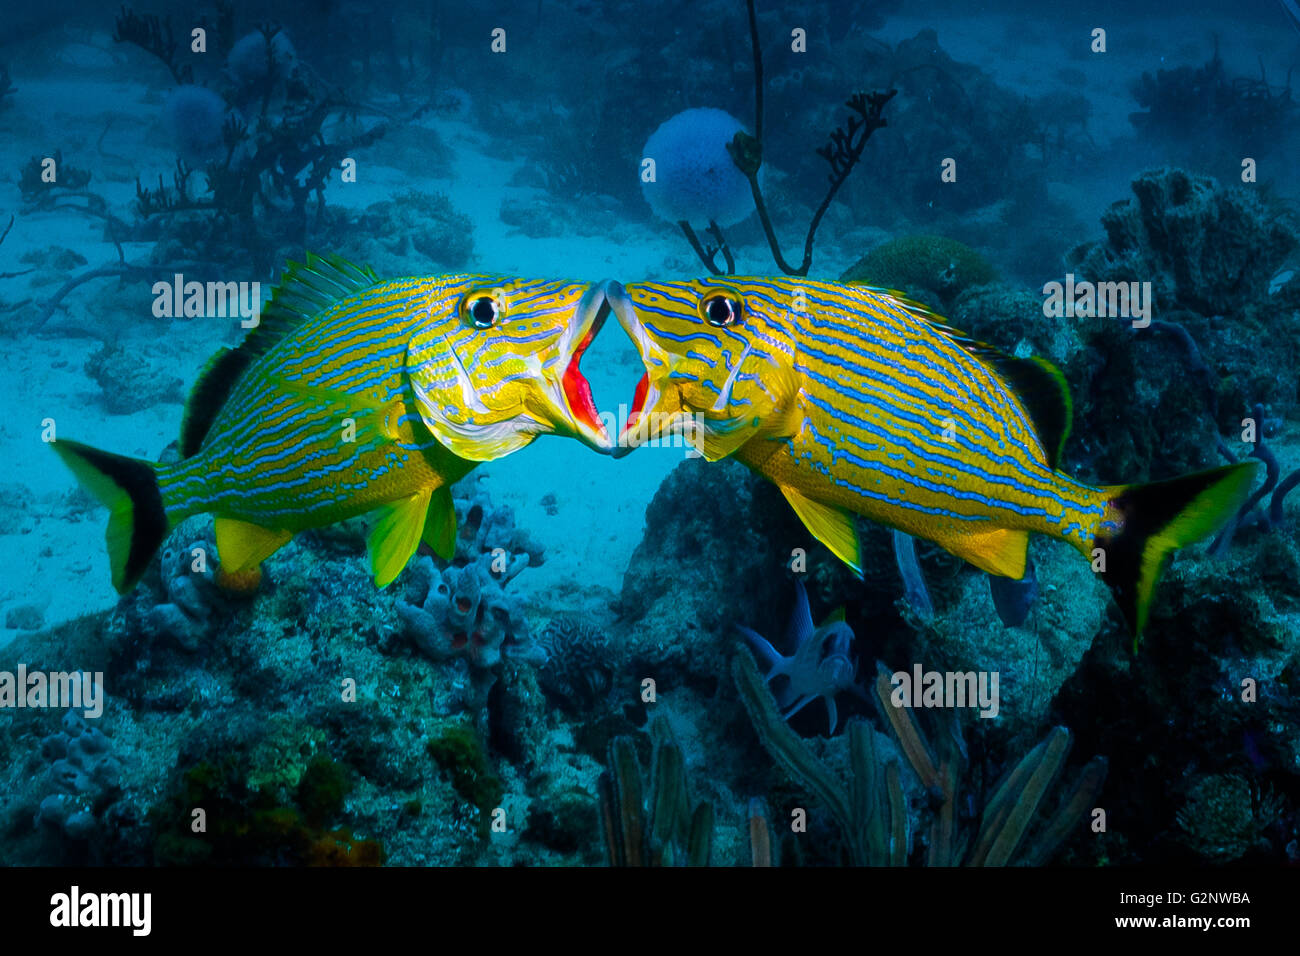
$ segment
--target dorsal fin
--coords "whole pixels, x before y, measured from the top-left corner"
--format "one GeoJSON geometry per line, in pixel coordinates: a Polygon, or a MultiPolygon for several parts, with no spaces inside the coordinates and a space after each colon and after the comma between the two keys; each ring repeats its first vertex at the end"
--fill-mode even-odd
{"type": "Polygon", "coordinates": [[[948,324],[946,320],[925,306],[895,291],[865,287],[875,293],[887,295],[911,314],[921,319],[974,357],[995,369],[1013,389],[1028,413],[1051,469],[1057,468],[1072,425],[1072,400],[1067,381],[1059,368],[1049,361],[1040,357],[1017,358],[988,343],[977,340],[948,324]]]}
{"type": "Polygon", "coordinates": [[[336,255],[319,256],[308,252],[305,264],[289,262],[268,302],[261,312],[259,323],[237,348],[221,348],[209,361],[200,375],[187,401],[183,417],[179,451],[187,459],[197,452],[234,386],[246,369],[294,330],[301,321],[315,315],[339,300],[375,285],[379,280],[372,268],[355,265],[336,255]]]}
{"type": "Polygon", "coordinates": [[[979,342],[984,351],[976,353],[1001,373],[1022,401],[1031,419],[1050,468],[1057,470],[1072,426],[1072,400],[1067,381],[1059,368],[1049,361],[1040,357],[1017,358],[979,342]]]}

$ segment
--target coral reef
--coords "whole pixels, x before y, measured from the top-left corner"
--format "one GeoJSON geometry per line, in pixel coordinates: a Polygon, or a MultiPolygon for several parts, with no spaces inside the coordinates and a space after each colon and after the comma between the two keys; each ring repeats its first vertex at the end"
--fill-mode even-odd
{"type": "Polygon", "coordinates": [[[917,235],[897,238],[884,243],[871,250],[841,275],[840,281],[858,283],[905,292],[923,302],[937,302],[946,308],[960,295],[972,287],[991,283],[997,275],[984,258],[964,244],[941,236],[917,235]]]}
{"type": "Polygon", "coordinates": [[[34,156],[21,167],[18,185],[25,207],[48,210],[54,208],[60,199],[83,192],[91,179],[91,172],[63,162],[62,150],[55,149],[50,157],[34,156]],[[46,173],[47,167],[52,169],[53,179],[47,179],[46,173]],[[45,164],[46,158],[54,160],[52,168],[45,164]]]}
{"type": "Polygon", "coordinates": [[[532,637],[521,596],[506,590],[506,585],[527,563],[527,557],[509,564],[503,552],[500,557],[484,554],[470,564],[437,570],[428,556],[420,557],[407,572],[405,593],[395,606],[408,635],[425,654],[440,662],[462,655],[475,669],[487,670],[497,666],[503,655],[512,659],[539,662],[542,657],[532,637]]]}
{"type": "Polygon", "coordinates": [[[1269,300],[1270,281],[1300,244],[1300,234],[1287,215],[1250,190],[1223,187],[1211,178],[1165,167],[1140,174],[1132,183],[1133,199],[1114,204],[1102,217],[1106,241],[1082,246],[1071,253],[1075,271],[1093,281],[1151,281],[1160,311],[1183,309],[1206,315],[1233,315],[1269,300]]]}
{"type": "Polygon", "coordinates": [[[184,547],[177,547],[170,543],[160,552],[160,579],[163,593],[162,600],[148,609],[143,620],[144,633],[152,637],[168,639],[185,651],[196,651],[214,628],[221,599],[216,592],[216,577],[206,561],[217,552],[209,540],[199,539],[184,547]]]}
{"type": "Polygon", "coordinates": [[[545,559],[545,549],[528,531],[517,527],[514,509],[507,505],[494,506],[484,481],[488,476],[481,471],[472,473],[453,486],[452,495],[458,523],[455,562],[462,563],[502,549],[508,556],[508,568],[511,578],[525,567],[541,565],[545,559]]]}
{"type": "MultiPolygon", "coordinates": [[[[232,44],[220,87],[212,89],[194,84],[192,66],[180,63],[170,20],[138,15],[125,6],[117,15],[115,39],[138,46],[167,65],[177,83],[164,110],[181,158],[169,188],[160,177],[157,189],[145,187],[138,177],[136,210],[142,220],[131,229],[135,237],[158,241],[152,261],[168,261],[178,250],[213,264],[243,263],[264,274],[293,254],[298,256],[306,239],[332,246],[356,228],[352,218],[343,212],[326,213],[325,190],[344,158],[382,138],[387,128],[383,122],[365,128],[334,122],[351,111],[341,92],[326,86],[309,70],[304,70],[286,33],[268,24],[232,44]],[[165,217],[160,230],[147,222],[156,214],[165,217]]],[[[226,8],[219,34],[230,43],[234,10],[226,8]]]]}
{"type": "MultiPolygon", "coordinates": [[[[473,224],[469,218],[456,210],[446,195],[410,189],[398,193],[392,200],[381,201],[368,206],[356,225],[359,233],[388,238],[380,241],[383,247],[391,256],[407,259],[414,253],[418,256],[407,268],[417,272],[454,271],[463,268],[473,257],[473,224]]],[[[362,258],[362,249],[357,249],[356,258],[362,258]]],[[[348,246],[345,242],[342,247],[346,253],[348,246]]]]}
{"type": "Polygon", "coordinates": [[[50,794],[41,800],[35,821],[37,825],[52,825],[72,840],[88,840],[98,835],[107,807],[118,797],[121,763],[113,754],[112,744],[107,736],[75,712],[67,712],[62,719],[61,730],[42,739],[40,745],[40,754],[50,762],[46,777],[50,794]]]}
{"type": "Polygon", "coordinates": [[[384,848],[378,841],[356,837],[348,827],[329,828],[339,815],[350,787],[345,774],[331,758],[317,754],[302,773],[294,799],[283,798],[273,790],[248,786],[246,757],[234,755],[199,761],[179,773],[165,799],[152,812],[156,835],[152,851],[156,865],[228,865],[376,866],[385,861],[384,848]]]}
{"type": "Polygon", "coordinates": [[[578,616],[564,615],[551,620],[538,640],[546,661],[538,668],[538,683],[546,693],[568,712],[578,714],[591,710],[598,706],[609,692],[612,684],[612,675],[609,663],[610,648],[607,636],[599,628],[578,616]]]}
{"type": "Polygon", "coordinates": [[[292,79],[297,68],[297,55],[292,43],[282,29],[272,29],[265,31],[256,31],[246,35],[232,45],[226,58],[226,72],[238,91],[255,93],[268,84],[282,84],[292,79]]]}
{"type": "Polygon", "coordinates": [[[469,476],[453,487],[453,502],[457,516],[457,549],[450,565],[439,569],[428,554],[414,560],[405,573],[403,595],[395,604],[407,635],[427,656],[440,661],[463,657],[475,670],[491,670],[503,657],[540,664],[546,653],[535,643],[526,614],[523,596],[506,588],[524,569],[544,562],[544,550],[528,532],[516,526],[514,511],[508,506],[494,507],[479,474],[469,476]]]}
{"type": "Polygon", "coordinates": [[[483,740],[474,727],[464,724],[450,724],[428,741],[427,752],[448,775],[451,783],[458,795],[477,810],[479,837],[487,838],[493,811],[499,807],[505,790],[502,780],[490,767],[483,740]]]}
{"type": "Polygon", "coordinates": [[[1025,160],[1040,149],[1044,134],[1024,98],[996,83],[988,73],[973,65],[956,61],[942,49],[936,30],[926,29],[883,53],[878,51],[864,81],[880,86],[896,87],[899,93],[891,107],[892,134],[848,187],[847,202],[851,205],[869,201],[873,219],[938,220],[946,216],[962,216],[999,201],[1021,204],[1041,201],[1044,181],[1042,168],[1025,160]],[[946,156],[957,161],[956,182],[942,182],[937,163],[946,156]],[[933,165],[915,162],[917,156],[934,157],[933,165]]]}
{"type": "Polygon", "coordinates": [[[100,400],[106,410],[115,415],[127,415],[162,402],[184,402],[183,383],[180,378],[158,372],[141,354],[130,348],[105,344],[87,358],[84,367],[85,374],[101,388],[100,400]]]}
{"type": "Polygon", "coordinates": [[[1103,835],[1104,858],[1113,863],[1186,863],[1189,859],[1279,862],[1286,859],[1286,846],[1300,838],[1300,819],[1296,814],[1300,739],[1294,731],[1297,714],[1291,690],[1300,656],[1300,638],[1293,624],[1300,602],[1300,549],[1290,534],[1254,536],[1222,558],[1190,552],[1168,569],[1136,662],[1123,651],[1127,640],[1120,631],[1102,631],[1052,705],[1055,718],[1075,725],[1081,748],[1100,746],[1102,741],[1124,741],[1107,749],[1111,764],[1108,813],[1126,821],[1121,833],[1103,835]]]}
{"type": "Polygon", "coordinates": [[[1178,810],[1176,819],[1181,841],[1197,855],[1214,862],[1227,862],[1238,859],[1264,839],[1264,831],[1281,815],[1281,802],[1272,794],[1260,795],[1245,777],[1238,774],[1211,774],[1200,777],[1189,789],[1186,803],[1178,810]]]}

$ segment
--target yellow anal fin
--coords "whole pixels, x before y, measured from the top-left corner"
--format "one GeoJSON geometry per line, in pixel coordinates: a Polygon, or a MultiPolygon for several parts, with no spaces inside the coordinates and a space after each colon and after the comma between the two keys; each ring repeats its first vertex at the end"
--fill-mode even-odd
{"type": "Polygon", "coordinates": [[[966,533],[954,540],[941,542],[949,551],[977,568],[990,574],[1019,580],[1025,575],[1028,541],[1028,531],[998,528],[990,531],[966,533]]]}
{"type": "Polygon", "coordinates": [[[421,538],[435,553],[439,558],[449,561],[454,557],[457,535],[457,518],[449,484],[432,491],[421,538]]]}
{"type": "Polygon", "coordinates": [[[250,570],[268,558],[293,537],[293,533],[287,530],[269,529],[237,519],[218,517],[214,521],[217,547],[221,566],[228,575],[250,570]]]}
{"type": "Polygon", "coordinates": [[[431,492],[426,489],[384,506],[381,510],[381,517],[371,533],[368,542],[372,571],[377,588],[384,588],[399,575],[418,546],[429,508],[431,492]]]}
{"type": "Polygon", "coordinates": [[[814,536],[857,573],[862,574],[862,562],[861,547],[854,516],[845,510],[815,502],[789,487],[780,485],[782,492],[802,522],[814,536]]]}

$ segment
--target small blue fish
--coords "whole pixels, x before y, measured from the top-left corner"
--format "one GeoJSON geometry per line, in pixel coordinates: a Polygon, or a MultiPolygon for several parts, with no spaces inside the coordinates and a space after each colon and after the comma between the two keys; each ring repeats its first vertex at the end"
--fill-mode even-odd
{"type": "Polygon", "coordinates": [[[839,719],[834,696],[854,687],[857,667],[850,655],[853,632],[838,611],[819,627],[814,628],[809,602],[803,584],[796,579],[796,597],[786,634],[785,645],[793,653],[785,657],[769,642],[753,630],[743,626],[738,628],[757,658],[783,717],[787,720],[816,698],[824,698],[830,722],[830,735],[834,734],[839,719]]]}

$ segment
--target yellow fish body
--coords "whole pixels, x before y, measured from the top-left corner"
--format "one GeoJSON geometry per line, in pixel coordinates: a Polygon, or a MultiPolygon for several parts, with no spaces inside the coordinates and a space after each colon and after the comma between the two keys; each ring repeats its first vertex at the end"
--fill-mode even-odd
{"type": "Polygon", "coordinates": [[[932,541],[990,574],[1020,579],[1025,569],[1029,533],[1063,539],[1097,564],[1135,635],[1141,633],[1159,572],[1171,551],[1212,533],[1242,505],[1257,470],[1252,462],[1233,465],[1150,485],[1092,487],[1056,469],[1072,413],[1062,373],[1043,359],[1015,359],[949,328],[924,308],[885,290],[803,279],[723,276],[693,281],[606,285],[607,298],[646,366],[620,446],[625,450],[672,433],[686,433],[709,461],[732,455],[777,485],[810,531],[860,574],[862,565],[855,514],[932,541]]]}
{"type": "Polygon", "coordinates": [[[443,557],[454,551],[456,525],[449,486],[481,462],[501,457],[548,433],[568,435],[604,452],[612,447],[577,364],[605,316],[602,289],[592,284],[467,274],[386,280],[340,259],[309,256],[306,265],[291,264],[254,330],[238,348],[221,350],[204,371],[187,405],[180,444],[183,461],[168,466],[133,460],[60,439],[52,445],[84,485],[111,509],[108,540],[114,587],[123,593],[136,583],[169,530],[192,514],[213,513],[222,568],[231,574],[253,568],[299,532],[379,509],[381,515],[368,543],[375,582],[381,588],[398,576],[422,538],[443,557]]]}

